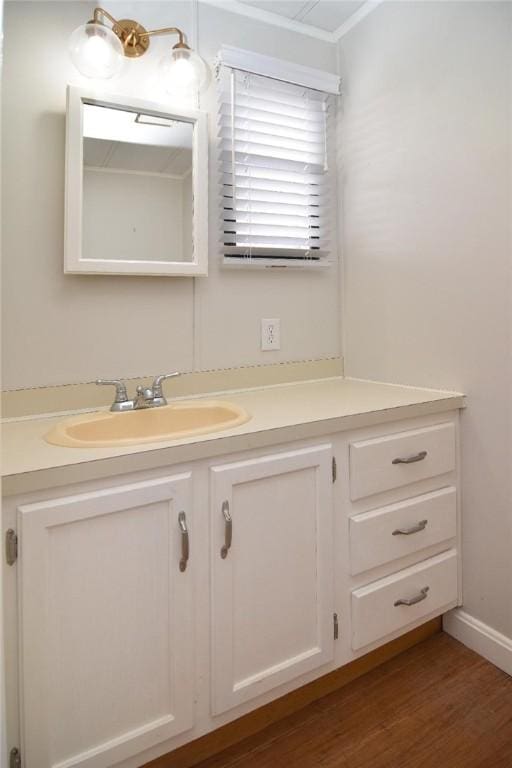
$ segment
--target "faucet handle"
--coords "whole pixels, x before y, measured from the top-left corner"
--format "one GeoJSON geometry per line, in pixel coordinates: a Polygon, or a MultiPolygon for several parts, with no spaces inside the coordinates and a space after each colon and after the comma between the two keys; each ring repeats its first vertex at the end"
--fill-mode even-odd
{"type": "Polygon", "coordinates": [[[128,401],[127,389],[125,383],[121,380],[109,380],[97,379],[95,383],[101,386],[106,385],[110,385],[115,386],[116,390],[115,399],[114,403],[123,403],[128,401]]]}
{"type": "Polygon", "coordinates": [[[172,373],[159,375],[155,377],[153,383],[152,387],[154,396],[158,397],[162,397],[162,382],[167,379],[176,377],[182,374],[178,372],[174,372],[172,373]]]}

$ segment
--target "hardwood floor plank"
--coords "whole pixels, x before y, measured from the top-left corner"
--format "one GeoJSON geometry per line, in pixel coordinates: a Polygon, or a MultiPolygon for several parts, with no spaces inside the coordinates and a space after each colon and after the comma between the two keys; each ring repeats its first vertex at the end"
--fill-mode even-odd
{"type": "Polygon", "coordinates": [[[512,679],[480,657],[445,634],[438,634],[402,654],[344,687],[222,753],[199,764],[197,768],[350,768],[512,768],[512,679]]]}

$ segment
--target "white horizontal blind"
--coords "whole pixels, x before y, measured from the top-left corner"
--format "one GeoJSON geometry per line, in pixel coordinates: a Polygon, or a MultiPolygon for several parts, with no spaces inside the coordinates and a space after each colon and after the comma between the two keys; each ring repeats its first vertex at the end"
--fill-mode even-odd
{"type": "Polygon", "coordinates": [[[222,250],[225,263],[248,265],[260,264],[274,266],[324,266],[329,263],[330,243],[330,211],[335,192],[332,187],[335,174],[331,172],[334,123],[334,97],[314,89],[223,66],[220,70],[220,112],[219,117],[222,187],[222,250]]]}

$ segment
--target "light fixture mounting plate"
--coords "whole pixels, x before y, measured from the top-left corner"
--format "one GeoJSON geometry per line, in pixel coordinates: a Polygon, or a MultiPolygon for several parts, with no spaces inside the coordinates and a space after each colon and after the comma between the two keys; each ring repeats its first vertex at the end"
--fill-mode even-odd
{"type": "Polygon", "coordinates": [[[128,19],[123,19],[116,22],[113,26],[113,30],[122,42],[125,55],[131,58],[136,58],[141,56],[148,50],[150,43],[150,38],[145,28],[140,24],[134,20],[128,19]]]}

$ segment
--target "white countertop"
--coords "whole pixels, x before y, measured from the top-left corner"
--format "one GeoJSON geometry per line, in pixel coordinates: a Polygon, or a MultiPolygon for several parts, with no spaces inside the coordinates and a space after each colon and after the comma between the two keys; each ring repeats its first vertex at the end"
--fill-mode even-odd
{"type": "Polygon", "coordinates": [[[464,396],[457,393],[338,378],[325,379],[211,394],[199,400],[220,398],[241,405],[253,416],[248,422],[233,429],[176,440],[124,447],[94,448],[66,448],[49,445],[43,438],[57,420],[61,420],[71,414],[8,420],[2,426],[2,470],[4,494],[20,493],[105,477],[113,474],[141,470],[265,446],[296,439],[303,439],[394,420],[456,409],[464,406],[464,396]]]}

